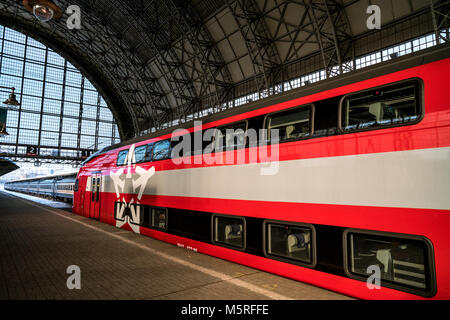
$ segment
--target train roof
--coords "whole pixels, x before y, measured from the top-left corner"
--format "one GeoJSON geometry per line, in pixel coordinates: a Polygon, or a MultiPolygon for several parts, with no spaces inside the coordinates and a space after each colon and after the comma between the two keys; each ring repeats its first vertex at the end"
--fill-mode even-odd
{"type": "Polygon", "coordinates": [[[82,166],[97,157],[109,151],[129,145],[172,133],[175,129],[188,129],[194,127],[194,121],[201,121],[205,124],[223,119],[239,114],[252,111],[279,103],[318,93],[372,78],[414,67],[440,60],[450,57],[450,44],[446,43],[393,59],[360,69],[348,72],[342,75],[318,82],[311,85],[294,89],[279,95],[275,95],[236,107],[217,113],[189,121],[179,125],[160,130],[156,132],[141,136],[106,147],[98,151],[86,159],[82,164],[82,166]]]}

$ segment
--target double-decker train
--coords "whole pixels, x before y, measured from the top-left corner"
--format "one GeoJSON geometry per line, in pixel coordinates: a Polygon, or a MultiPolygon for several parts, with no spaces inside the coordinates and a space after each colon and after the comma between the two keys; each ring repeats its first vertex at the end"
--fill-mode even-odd
{"type": "Polygon", "coordinates": [[[86,160],[79,172],[74,187],[73,212],[78,214],[183,247],[363,299],[450,299],[450,213],[450,93],[450,46],[438,46],[433,49],[413,54],[291,91],[281,96],[271,97],[204,118],[202,124],[188,123],[152,134],[103,149],[86,160]],[[247,134],[252,131],[261,133],[256,141],[247,134]]]}
{"type": "Polygon", "coordinates": [[[73,200],[74,188],[76,177],[78,172],[71,172],[73,173],[57,174],[53,175],[14,181],[5,183],[5,190],[19,192],[28,194],[71,203],[73,200]]]}

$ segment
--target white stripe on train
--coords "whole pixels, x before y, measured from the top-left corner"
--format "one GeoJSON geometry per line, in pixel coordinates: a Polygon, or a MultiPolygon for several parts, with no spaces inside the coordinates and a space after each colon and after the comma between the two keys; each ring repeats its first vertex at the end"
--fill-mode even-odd
{"type": "MultiPolygon", "coordinates": [[[[161,171],[157,171],[147,184],[144,194],[155,195],[225,199],[268,201],[369,206],[400,207],[407,208],[450,209],[450,198],[447,193],[450,188],[450,147],[404,151],[286,161],[280,162],[279,173],[273,176],[260,176],[260,167],[268,164],[251,164],[231,166],[220,166],[161,171]]],[[[133,189],[132,180],[138,178],[139,174],[133,174],[131,180],[124,174],[120,179],[126,179],[122,194],[136,194],[140,191],[133,189]]],[[[113,181],[109,176],[104,176],[101,191],[115,193],[113,181]]]]}

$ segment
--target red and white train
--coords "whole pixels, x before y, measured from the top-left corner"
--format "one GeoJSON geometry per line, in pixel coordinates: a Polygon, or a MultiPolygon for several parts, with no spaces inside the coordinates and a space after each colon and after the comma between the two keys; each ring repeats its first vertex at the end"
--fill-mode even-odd
{"type": "Polygon", "coordinates": [[[267,146],[250,145],[246,140],[239,151],[235,148],[214,154],[221,158],[244,151],[246,163],[207,163],[195,146],[192,154],[182,154],[182,163],[176,164],[171,157],[181,157],[171,152],[174,143],[171,139],[173,128],[107,148],[89,158],[80,169],[75,186],[73,209],[75,213],[151,237],[200,252],[364,299],[450,299],[450,129],[450,51],[448,46],[441,46],[357,71],[292,91],[280,97],[272,97],[205,118],[202,126],[183,125],[185,139],[190,138],[208,129],[265,129],[270,133],[274,128],[280,131],[278,171],[272,175],[262,175],[260,169],[269,165],[263,159],[250,157],[251,152],[267,146]],[[379,288],[367,284],[377,284],[377,277],[381,279],[379,288]]]}

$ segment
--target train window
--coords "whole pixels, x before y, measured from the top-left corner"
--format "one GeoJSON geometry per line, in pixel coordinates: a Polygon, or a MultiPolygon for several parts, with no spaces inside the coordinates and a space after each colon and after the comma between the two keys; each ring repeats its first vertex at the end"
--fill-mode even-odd
{"type": "Polygon", "coordinates": [[[421,116],[421,86],[419,80],[411,80],[398,83],[345,96],[342,101],[341,106],[341,126],[343,131],[353,131],[382,128],[387,126],[400,125],[417,122],[421,116]]]}
{"type": "Polygon", "coordinates": [[[152,154],[154,143],[149,143],[151,144],[147,144],[146,149],[145,162],[149,162],[152,161],[152,154]]]}
{"type": "Polygon", "coordinates": [[[156,142],[153,148],[153,153],[152,151],[153,157],[153,161],[168,159],[170,154],[170,141],[168,140],[164,140],[162,141],[156,142]]]}
{"type": "Polygon", "coordinates": [[[315,231],[313,226],[296,223],[288,223],[277,221],[266,221],[264,224],[264,235],[265,240],[264,251],[265,255],[277,258],[281,258],[281,260],[294,260],[309,265],[315,264],[315,231]]]}
{"type": "Polygon", "coordinates": [[[219,215],[213,215],[213,243],[220,244],[242,249],[245,249],[246,242],[245,239],[245,234],[246,230],[245,219],[240,217],[234,217],[219,215]]]}
{"type": "Polygon", "coordinates": [[[163,229],[167,229],[167,210],[166,208],[162,208],[152,207],[151,212],[151,226],[156,228],[163,229]]]}
{"type": "Polygon", "coordinates": [[[351,277],[361,278],[364,281],[378,269],[380,273],[381,285],[421,295],[428,296],[433,295],[435,290],[434,283],[435,283],[433,255],[431,242],[427,239],[422,237],[356,230],[349,229],[344,232],[344,249],[347,257],[345,260],[345,267],[347,274],[351,277]]]}
{"type": "Polygon", "coordinates": [[[119,152],[117,159],[116,165],[119,166],[124,165],[128,154],[128,150],[123,150],[119,152]]]}
{"type": "Polygon", "coordinates": [[[145,162],[146,158],[147,145],[143,145],[135,148],[134,153],[135,163],[141,163],[145,162]]]}
{"type": "Polygon", "coordinates": [[[217,127],[215,132],[214,143],[216,151],[244,148],[246,143],[246,139],[247,121],[242,121],[240,122],[231,124],[223,126],[217,127]]]}
{"type": "Polygon", "coordinates": [[[273,135],[273,130],[279,130],[279,138],[281,142],[305,138],[310,136],[312,133],[312,126],[314,110],[312,105],[302,107],[274,113],[267,116],[266,122],[266,126],[268,133],[268,139],[270,140],[273,135]]]}

